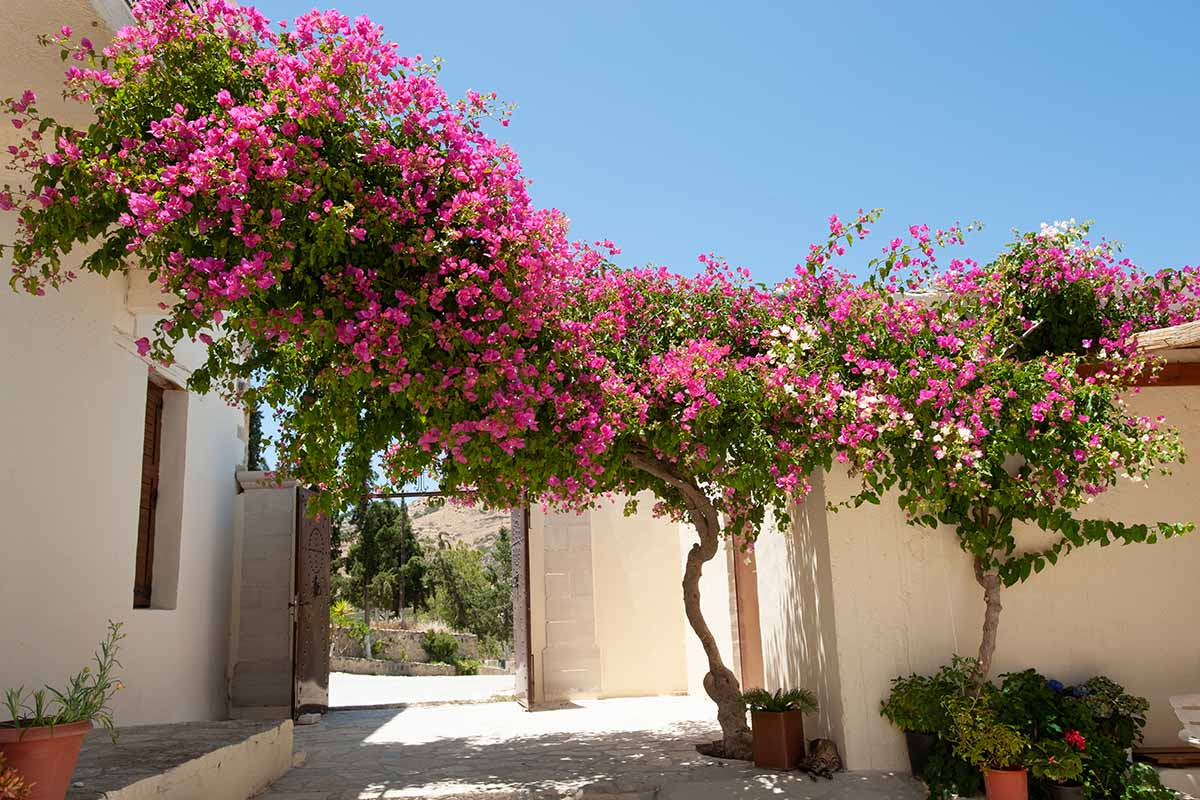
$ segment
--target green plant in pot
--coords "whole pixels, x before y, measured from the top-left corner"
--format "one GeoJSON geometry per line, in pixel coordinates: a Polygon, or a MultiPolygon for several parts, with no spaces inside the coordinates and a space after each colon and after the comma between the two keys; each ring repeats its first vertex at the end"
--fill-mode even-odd
{"type": "Polygon", "coordinates": [[[113,672],[120,664],[115,657],[122,639],[121,624],[110,621],[107,636],[94,656],[94,666],[87,666],[69,679],[66,687],[61,690],[49,687],[29,692],[22,687],[6,690],[4,700],[9,720],[0,723],[0,754],[31,788],[28,800],[64,800],[85,735],[97,723],[116,741],[116,732],[109,705],[112,696],[122,687],[113,672]]]}
{"type": "Polygon", "coordinates": [[[941,668],[938,673],[927,677],[915,674],[893,678],[891,691],[886,699],[882,701],[880,713],[905,734],[911,770],[914,777],[922,777],[939,738],[949,730],[949,717],[945,704],[949,697],[964,695],[975,686],[976,661],[955,655],[951,663],[941,668]]]}
{"type": "Polygon", "coordinates": [[[792,770],[805,754],[805,741],[802,715],[818,711],[818,703],[813,693],[805,689],[777,690],[774,694],[760,688],[745,691],[741,696],[742,703],[751,713],[754,762],[757,767],[784,770],[792,770]]]}
{"type": "Polygon", "coordinates": [[[957,755],[983,771],[986,794],[989,800],[1028,800],[1028,772],[1023,763],[1030,746],[1028,738],[1015,727],[999,721],[990,693],[981,692],[967,697],[952,697],[947,700],[947,709],[950,719],[950,735],[957,755]]]}
{"type": "Polygon", "coordinates": [[[1083,736],[1075,729],[1066,733],[1062,739],[1053,739],[1036,742],[1031,749],[1027,762],[1028,767],[1034,778],[1042,782],[1047,796],[1051,800],[1080,800],[1084,797],[1083,786],[1079,781],[1083,772],[1086,742],[1083,736]]]}
{"type": "Polygon", "coordinates": [[[923,773],[938,737],[938,731],[945,728],[944,722],[946,715],[942,702],[945,696],[936,686],[934,677],[913,674],[907,677],[900,676],[893,679],[891,693],[881,704],[881,714],[904,733],[912,775],[919,778],[923,773]]]}

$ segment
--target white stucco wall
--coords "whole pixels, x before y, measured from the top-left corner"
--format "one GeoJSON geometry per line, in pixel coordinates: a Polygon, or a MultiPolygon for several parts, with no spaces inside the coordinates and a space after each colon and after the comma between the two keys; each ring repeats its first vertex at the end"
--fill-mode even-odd
{"type": "MultiPolygon", "coordinates": [[[[188,396],[178,548],[178,576],[171,610],[131,608],[148,364],[120,344],[123,337],[113,329],[124,313],[125,278],[87,276],[39,299],[0,289],[0,317],[5,335],[0,338],[0,409],[0,505],[7,513],[0,531],[0,579],[4,600],[0,607],[0,641],[6,643],[0,665],[0,686],[56,684],[86,663],[109,618],[126,623],[121,676],[126,687],[114,705],[120,724],[211,718],[223,716],[235,468],[244,458],[244,442],[238,437],[242,414],[215,397],[188,396]]],[[[155,568],[166,583],[169,570],[155,568]]]]}
{"type": "Polygon", "coordinates": [[[790,532],[779,532],[772,523],[765,526],[755,545],[760,626],[765,684],[768,690],[806,688],[817,694],[819,712],[805,719],[806,737],[823,737],[843,741],[842,721],[843,715],[836,625],[833,614],[832,590],[823,481],[813,480],[813,491],[794,515],[790,532]]]}
{"type": "MultiPolygon", "coordinates": [[[[601,696],[605,697],[700,693],[708,662],[684,615],[681,588],[684,557],[696,538],[694,528],[652,516],[652,495],[646,493],[635,517],[623,516],[624,499],[605,501],[582,516],[548,513],[536,507],[531,510],[530,541],[531,641],[535,664],[535,702],[554,702],[573,697],[601,696]],[[592,688],[580,690],[567,685],[571,682],[592,688]]],[[[727,664],[733,667],[729,583],[725,548],[705,567],[701,585],[702,609],[727,664]]]]}
{"type": "Polygon", "coordinates": [[[625,518],[621,502],[607,501],[590,512],[591,522],[597,641],[601,653],[602,695],[610,697],[685,693],[689,689],[684,635],[691,635],[684,618],[681,583],[682,568],[678,560],[678,524],[654,518],[650,511],[654,497],[643,492],[637,516],[625,518]]]}
{"type": "MultiPolygon", "coordinates": [[[[137,356],[131,340],[146,333],[157,298],[119,274],[108,279],[87,275],[38,299],[0,286],[0,505],[6,512],[0,535],[0,687],[56,685],[87,664],[109,618],[125,624],[120,676],[126,687],[113,701],[118,725],[223,717],[229,608],[234,470],[244,460],[243,414],[217,398],[168,393],[163,437],[178,446],[164,452],[153,609],[132,608],[143,431],[148,364],[137,356]]],[[[4,5],[6,23],[0,31],[0,96],[18,95],[25,87],[35,89],[44,112],[63,113],[59,83],[63,69],[56,48],[39,48],[34,37],[69,24],[102,47],[113,25],[132,19],[120,3],[100,3],[100,12],[87,0],[15,0],[4,5]]],[[[0,241],[12,242],[15,222],[11,214],[0,214],[0,241]]],[[[186,370],[174,369],[168,375],[176,384],[186,381],[186,370]]],[[[0,145],[10,144],[16,132],[4,125],[0,145]]],[[[196,350],[183,354],[183,364],[194,363],[196,350]]],[[[82,124],[78,106],[66,118],[82,124]]],[[[0,259],[0,272],[9,275],[7,259],[0,259]]],[[[0,181],[14,180],[0,171],[0,181]]]]}
{"type": "MultiPolygon", "coordinates": [[[[902,737],[878,715],[879,704],[895,674],[933,671],[955,652],[971,655],[976,652],[984,605],[968,559],[949,530],[931,532],[906,525],[893,502],[825,516],[817,510],[824,498],[812,498],[799,515],[804,541],[781,543],[765,537],[758,550],[760,596],[768,674],[780,679],[797,677],[823,692],[822,699],[841,711],[841,722],[832,726],[850,769],[901,769],[905,762],[902,737]]],[[[1200,572],[1200,534],[1153,545],[1090,547],[1075,552],[1023,585],[1005,590],[994,674],[1031,666],[1066,683],[1104,673],[1151,700],[1147,744],[1176,744],[1177,723],[1166,699],[1172,694],[1196,691],[1200,676],[1200,604],[1187,600],[1200,572]]],[[[1096,501],[1087,513],[1131,522],[1194,521],[1200,517],[1200,459],[1147,486],[1127,484],[1096,501]]],[[[1135,412],[1164,415],[1182,429],[1189,453],[1200,454],[1200,388],[1147,389],[1130,401],[1135,412]]],[[[849,478],[837,473],[823,482],[829,500],[849,495],[849,478]]],[[[1046,534],[1028,530],[1020,532],[1021,543],[1032,546],[1046,534]]]]}

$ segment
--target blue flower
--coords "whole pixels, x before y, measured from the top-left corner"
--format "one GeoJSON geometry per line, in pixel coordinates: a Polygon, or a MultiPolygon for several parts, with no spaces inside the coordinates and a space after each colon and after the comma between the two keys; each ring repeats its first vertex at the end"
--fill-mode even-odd
{"type": "Polygon", "coordinates": [[[1085,686],[1081,685],[1072,688],[1071,692],[1072,696],[1078,698],[1082,698],[1087,696],[1091,693],[1085,686]]]}
{"type": "Polygon", "coordinates": [[[1051,679],[1046,681],[1046,686],[1050,689],[1056,692],[1060,692],[1064,690],[1064,685],[1058,680],[1051,679]]]}

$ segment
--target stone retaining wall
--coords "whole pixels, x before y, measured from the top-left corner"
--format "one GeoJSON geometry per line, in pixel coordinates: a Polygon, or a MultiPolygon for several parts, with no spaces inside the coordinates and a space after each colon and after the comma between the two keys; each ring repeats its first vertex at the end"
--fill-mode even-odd
{"type": "MultiPolygon", "coordinates": [[[[372,627],[372,654],[375,658],[399,662],[420,663],[427,663],[429,658],[421,644],[424,635],[423,631],[396,630],[372,627]],[[379,640],[384,642],[382,647],[378,646],[379,640]]],[[[331,633],[332,653],[336,656],[352,658],[362,658],[364,654],[359,642],[343,629],[334,628],[331,633]]],[[[458,655],[460,659],[479,659],[479,649],[477,636],[470,634],[451,634],[459,641],[459,651],[458,655]]]]}
{"type": "Polygon", "coordinates": [[[262,722],[244,721],[193,722],[120,728],[119,744],[115,744],[103,730],[92,730],[86,737],[66,800],[148,800],[152,798],[215,798],[237,800],[253,797],[289,770],[293,762],[293,722],[289,719],[262,722]]]}
{"type": "Polygon", "coordinates": [[[369,659],[332,656],[330,662],[330,671],[364,675],[403,676],[444,676],[456,674],[455,668],[450,665],[437,663],[405,662],[377,659],[369,659]]]}

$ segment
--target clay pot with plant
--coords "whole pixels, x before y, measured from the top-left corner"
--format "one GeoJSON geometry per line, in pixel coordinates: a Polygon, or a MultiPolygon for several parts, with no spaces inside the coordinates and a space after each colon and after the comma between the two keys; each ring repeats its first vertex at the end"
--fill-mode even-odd
{"type": "Polygon", "coordinates": [[[773,694],[763,689],[751,689],[741,694],[742,704],[751,712],[754,762],[757,767],[784,770],[792,770],[805,755],[805,742],[803,719],[804,713],[815,713],[818,709],[818,703],[812,692],[806,689],[778,690],[773,694]]]}
{"type": "Polygon", "coordinates": [[[0,754],[30,790],[21,800],[64,800],[86,733],[96,724],[106,729],[115,742],[116,732],[108,703],[121,685],[113,673],[120,665],[115,656],[122,638],[121,624],[109,621],[108,635],[94,656],[95,665],[86,667],[69,679],[67,686],[62,690],[48,687],[26,693],[23,687],[6,690],[3,702],[10,720],[0,723],[0,754]]]}
{"type": "Polygon", "coordinates": [[[980,692],[963,697],[952,697],[947,700],[947,709],[950,719],[949,731],[956,755],[983,771],[986,795],[989,800],[1028,800],[1028,772],[1025,765],[1030,746],[1028,738],[1015,727],[999,721],[990,693],[980,692]]]}
{"type": "Polygon", "coordinates": [[[1083,772],[1086,753],[1086,739],[1076,730],[1069,730],[1062,738],[1039,741],[1033,745],[1028,762],[1029,769],[1034,778],[1041,781],[1049,800],[1084,800],[1083,787],[1079,780],[1083,772]]]}

